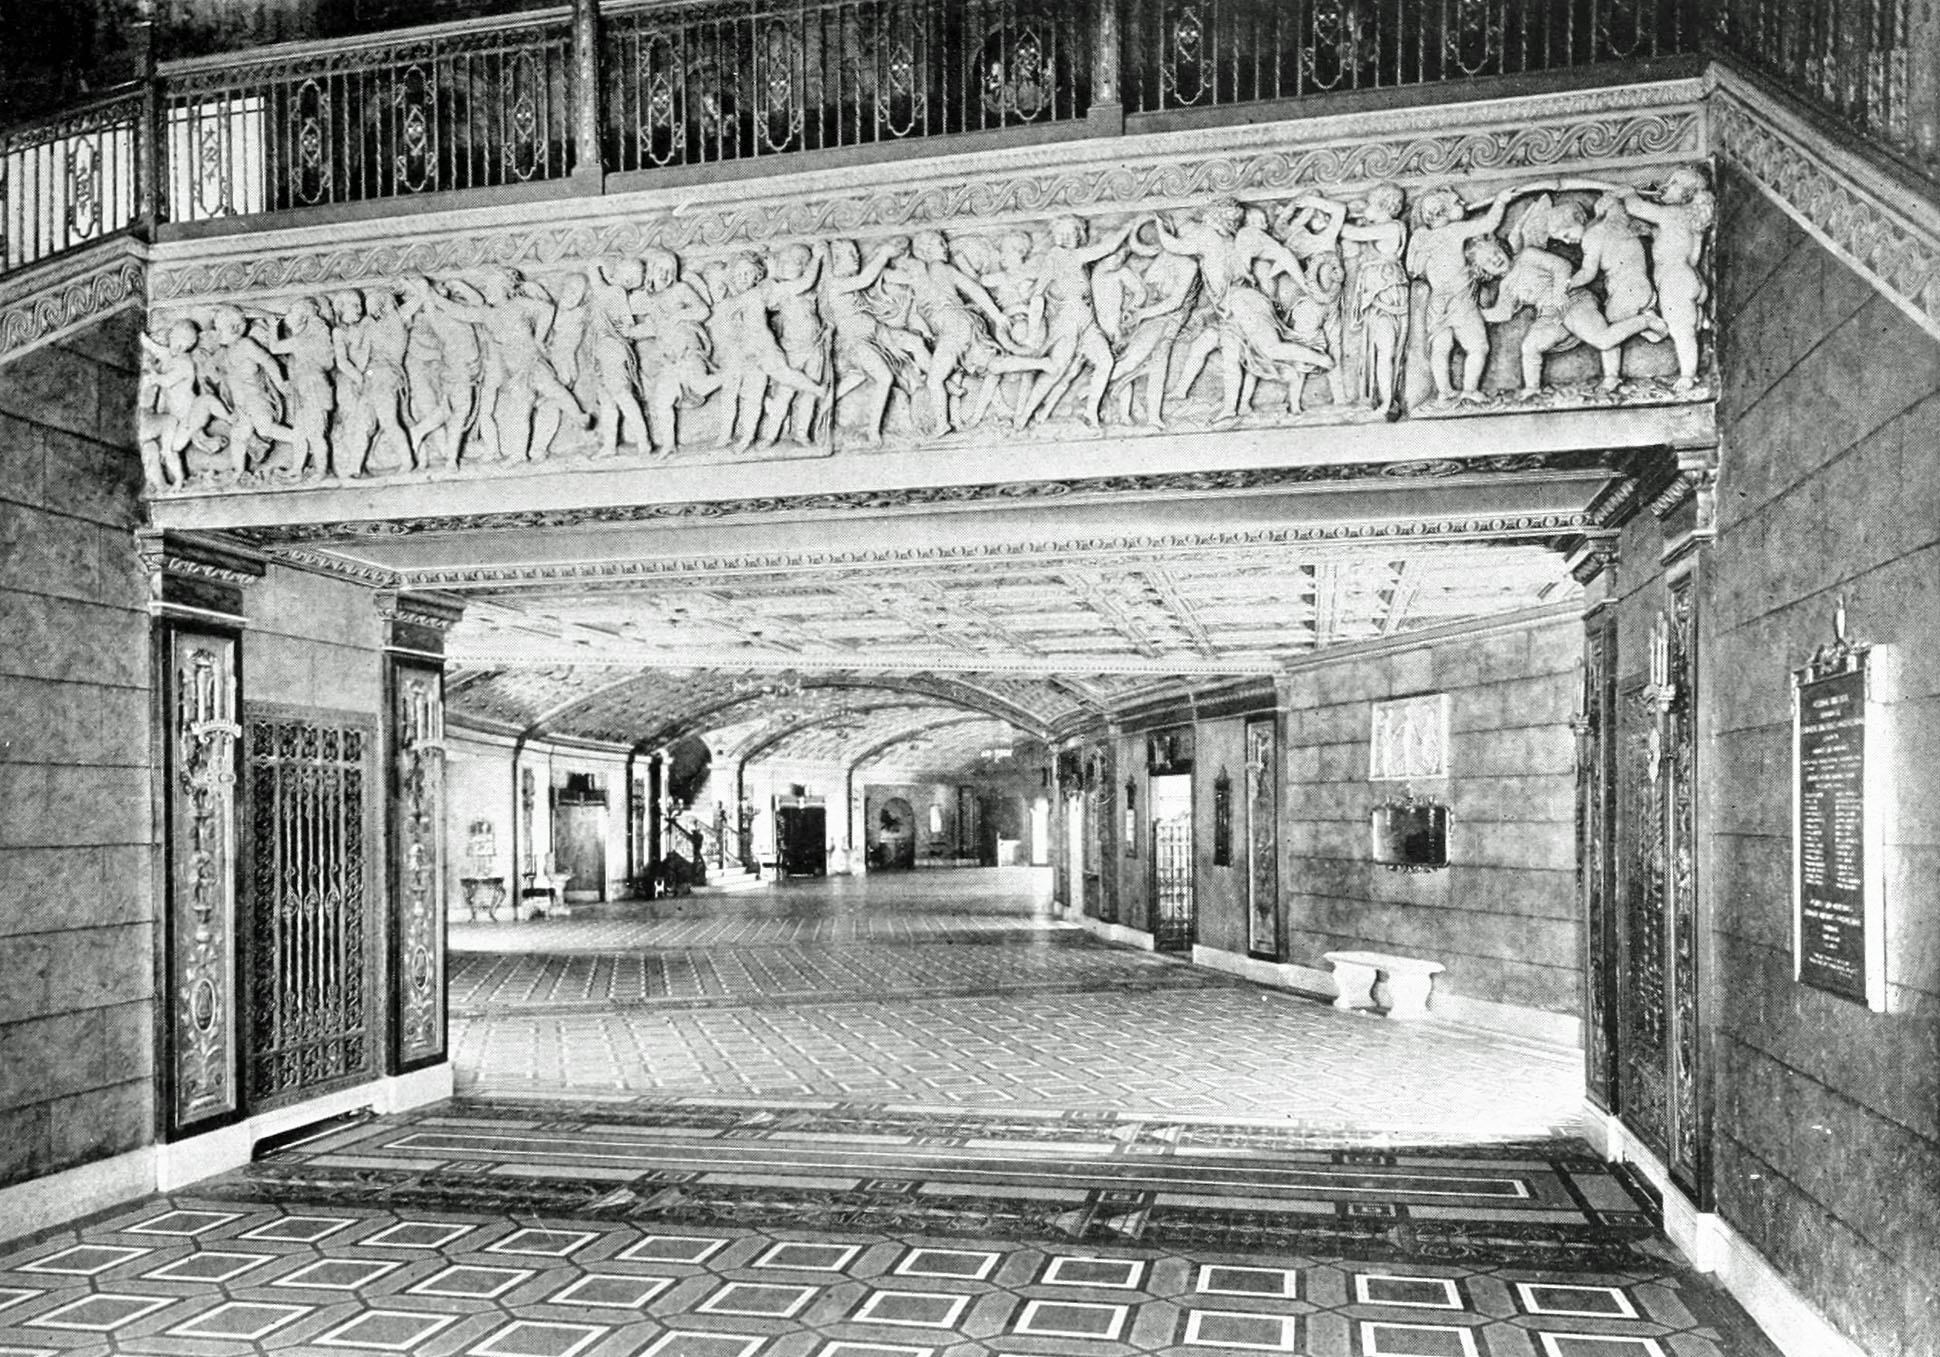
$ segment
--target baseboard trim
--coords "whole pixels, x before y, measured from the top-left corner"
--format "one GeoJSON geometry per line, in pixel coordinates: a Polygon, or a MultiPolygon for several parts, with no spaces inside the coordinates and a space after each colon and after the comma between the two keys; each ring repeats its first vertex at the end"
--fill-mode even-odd
{"type": "Polygon", "coordinates": [[[1430,1016],[1507,1035],[1580,1050],[1582,1043],[1582,1021],[1577,1017],[1524,1006],[1436,992],[1430,1000],[1430,1016]]]}
{"type": "Polygon", "coordinates": [[[156,1168],[156,1146],[145,1147],[20,1183],[0,1190],[0,1242],[7,1242],[75,1221],[145,1196],[155,1190],[156,1168]]]}
{"type": "Polygon", "coordinates": [[[1311,998],[1332,999],[1337,992],[1327,972],[1293,963],[1276,963],[1221,949],[1195,944],[1190,955],[1193,964],[1236,976],[1266,986],[1289,990],[1311,998]]]}
{"type": "Polygon", "coordinates": [[[1110,944],[1148,951],[1156,951],[1154,934],[1113,923],[1108,923],[1090,916],[1082,916],[1080,922],[1087,931],[1110,944]]]}
{"type": "Polygon", "coordinates": [[[1662,1196],[1665,1233],[1700,1272],[1710,1273],[1745,1310],[1785,1357],[1866,1357],[1864,1350],[1847,1338],[1751,1244],[1717,1213],[1701,1212],[1672,1182],[1665,1165],[1651,1150],[1632,1137],[1617,1117],[1585,1102],[1580,1122],[1584,1136],[1609,1162],[1625,1162],[1643,1175],[1662,1196]]]}

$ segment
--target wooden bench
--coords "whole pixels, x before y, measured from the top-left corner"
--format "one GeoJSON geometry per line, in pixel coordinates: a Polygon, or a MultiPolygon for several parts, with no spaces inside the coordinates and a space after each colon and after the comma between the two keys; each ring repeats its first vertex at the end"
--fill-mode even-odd
{"type": "Polygon", "coordinates": [[[1344,1010],[1375,1007],[1373,990],[1378,980],[1385,980],[1388,1000],[1386,1016],[1395,1019],[1418,1019],[1428,1016],[1428,1003],[1434,976],[1446,968],[1440,963],[1368,951],[1339,951],[1326,953],[1339,994],[1332,1006],[1344,1010]]]}

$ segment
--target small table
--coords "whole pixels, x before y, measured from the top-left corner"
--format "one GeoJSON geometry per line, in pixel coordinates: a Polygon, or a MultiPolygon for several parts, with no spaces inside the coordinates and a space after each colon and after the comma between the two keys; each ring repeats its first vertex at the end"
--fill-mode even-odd
{"type": "Polygon", "coordinates": [[[468,921],[477,922],[482,911],[486,921],[496,921],[498,910],[508,902],[505,879],[501,876],[479,877],[461,877],[464,903],[468,921]]]}

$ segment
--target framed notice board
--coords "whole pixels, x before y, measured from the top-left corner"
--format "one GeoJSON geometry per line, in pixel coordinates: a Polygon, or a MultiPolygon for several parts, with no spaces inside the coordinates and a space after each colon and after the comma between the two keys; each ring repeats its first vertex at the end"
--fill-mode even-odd
{"type": "Polygon", "coordinates": [[[1795,978],[1800,982],[1879,1011],[1885,1008],[1884,848],[1886,808],[1891,791],[1882,706],[1873,694],[1875,676],[1868,647],[1846,645],[1842,639],[1794,674],[1793,771],[1793,877],[1795,978]]]}

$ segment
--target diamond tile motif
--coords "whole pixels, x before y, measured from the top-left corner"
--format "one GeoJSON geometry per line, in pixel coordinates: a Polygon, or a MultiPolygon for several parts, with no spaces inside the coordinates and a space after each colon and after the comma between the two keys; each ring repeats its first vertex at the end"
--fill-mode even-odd
{"type": "Polygon", "coordinates": [[[638,1357],[754,1357],[768,1340],[760,1336],[675,1331],[663,1335],[640,1353],[638,1357]]]}
{"type": "Polygon", "coordinates": [[[295,1243],[316,1243],[356,1223],[355,1218],[347,1218],[293,1215],[270,1222],[239,1235],[240,1239],[290,1242],[295,1243]]]}
{"type": "Polygon", "coordinates": [[[751,1267],[826,1272],[842,1272],[862,1250],[862,1246],[830,1243],[812,1243],[785,1241],[774,1245],[751,1263],[751,1267]]]}
{"type": "Polygon", "coordinates": [[[559,1291],[545,1298],[546,1303],[624,1309],[642,1309],[657,1296],[674,1283],[670,1278],[589,1274],[577,1279],[559,1291]]]}
{"type": "Polygon", "coordinates": [[[175,1303],[174,1298],[161,1298],[111,1293],[102,1293],[84,1297],[25,1321],[26,1326],[96,1332],[111,1332],[175,1303]]]}
{"type": "Polygon", "coordinates": [[[791,1318],[805,1308],[820,1290],[816,1287],[742,1282],[729,1282],[696,1306],[696,1312],[713,1314],[791,1318]]]}
{"type": "Polygon", "coordinates": [[[1460,1288],[1453,1279],[1372,1274],[1355,1274],[1355,1295],[1359,1303],[1456,1310],[1464,1309],[1460,1288]]]}
{"type": "Polygon", "coordinates": [[[980,1281],[987,1279],[1000,1261],[1001,1255],[994,1252],[919,1247],[913,1249],[899,1261],[893,1271],[899,1276],[959,1278],[980,1281]]]}
{"type": "Polygon", "coordinates": [[[1053,1337],[1116,1340],[1123,1330],[1129,1314],[1129,1306],[1074,1302],[1031,1300],[1026,1303],[1012,1330],[1014,1334],[1053,1337]]]}
{"type": "Polygon", "coordinates": [[[459,1316],[394,1311],[374,1309],[353,1318],[310,1341],[323,1346],[369,1349],[387,1352],[408,1352],[444,1328],[457,1322],[459,1316]]]}
{"type": "Polygon", "coordinates": [[[1361,1323],[1360,1330],[1363,1357],[1480,1357],[1472,1330],[1463,1327],[1371,1321],[1361,1323]]]}
{"type": "Polygon", "coordinates": [[[495,1299],[536,1274],[532,1269],[512,1269],[459,1265],[447,1268],[408,1288],[409,1294],[477,1299],[495,1299]]]}
{"type": "Polygon", "coordinates": [[[1545,1283],[1519,1283],[1515,1284],[1524,1313],[1535,1315],[1636,1319],[1639,1313],[1623,1291],[1616,1287],[1545,1283]]]}
{"type": "Polygon", "coordinates": [[[1193,1346],[1264,1351],[1294,1351],[1297,1346],[1297,1317],[1243,1312],[1193,1310],[1189,1312],[1183,1340],[1186,1345],[1193,1346]]]}
{"type": "Polygon", "coordinates": [[[727,1239],[684,1236],[650,1235],[625,1248],[615,1257],[629,1261],[674,1262],[699,1264],[711,1257],[728,1243],[727,1239]]]}
{"type": "Polygon", "coordinates": [[[1665,1350],[1656,1339],[1647,1337],[1615,1336],[1540,1332],[1536,1335],[1542,1343],[1543,1357],[1666,1357],[1665,1350]]]}
{"type": "Polygon", "coordinates": [[[123,1228],[125,1233],[194,1236],[241,1218],[240,1213],[185,1209],[170,1211],[140,1223],[123,1228]]]}
{"type": "Polygon", "coordinates": [[[227,1282],[257,1267],[275,1260],[275,1255],[266,1255],[209,1251],[194,1253],[142,1274],[143,1278],[176,1281],[192,1281],[216,1284],[227,1282]]]}
{"type": "Polygon", "coordinates": [[[1293,1299],[1297,1296],[1298,1270],[1228,1265],[1204,1265],[1199,1270],[1195,1290],[1201,1294],[1236,1296],[1259,1296],[1293,1299]]]}
{"type": "Polygon", "coordinates": [[[954,1328],[971,1298],[967,1295],[880,1290],[870,1293],[851,1317],[854,1322],[908,1325],[935,1328],[954,1328]]]}
{"type": "Polygon", "coordinates": [[[554,1258],[564,1258],[598,1238],[598,1232],[557,1230],[544,1228],[522,1228],[488,1246],[486,1252],[504,1254],[526,1254],[554,1258]]]}
{"type": "Polygon", "coordinates": [[[358,1241],[360,1246],[435,1251],[441,1250],[472,1231],[472,1226],[454,1223],[404,1221],[358,1241]]]}
{"type": "Polygon", "coordinates": [[[285,1305],[235,1301],[220,1305],[168,1330],[169,1336],[199,1338],[217,1338],[241,1341],[258,1340],[303,1316],[313,1312],[316,1307],[307,1305],[285,1305]]]}
{"type": "Polygon", "coordinates": [[[1138,1289],[1145,1265],[1141,1260],[1088,1257],[1056,1256],[1052,1258],[1040,1280],[1045,1284],[1110,1288],[1115,1289],[1138,1289]]]}
{"type": "Polygon", "coordinates": [[[351,1259],[325,1259],[307,1265],[269,1283],[276,1287],[303,1288],[338,1291],[353,1291],[358,1290],[403,1265],[393,1261],[351,1259]]]}
{"type": "Polygon", "coordinates": [[[924,1347],[910,1347],[838,1341],[827,1344],[819,1350],[815,1357],[932,1357],[936,1349],[924,1347]]]}
{"type": "Polygon", "coordinates": [[[607,1326],[521,1321],[516,1321],[497,1330],[481,1342],[466,1350],[480,1357],[573,1357],[611,1330],[607,1326]]]}
{"type": "Polygon", "coordinates": [[[46,1293],[41,1289],[0,1287],[0,1312],[46,1293]]]}
{"type": "Polygon", "coordinates": [[[16,1270],[23,1272],[87,1276],[97,1275],[123,1263],[156,1252],[153,1247],[122,1247],[106,1245],[76,1245],[35,1261],[19,1266],[16,1270]]]}

